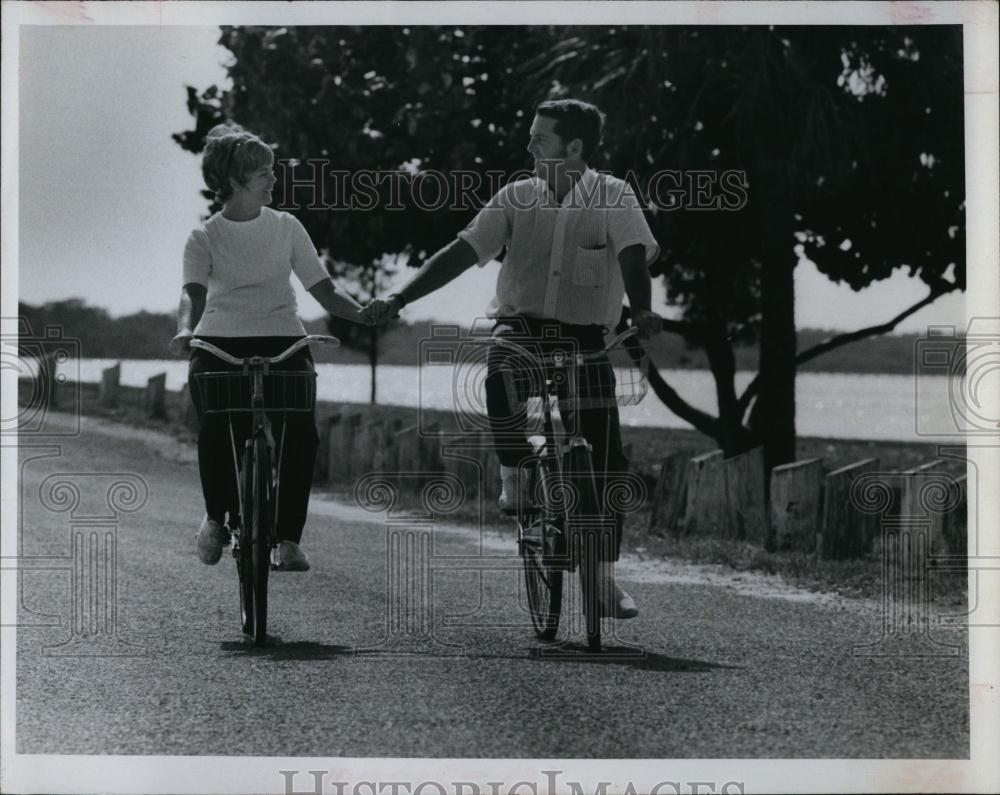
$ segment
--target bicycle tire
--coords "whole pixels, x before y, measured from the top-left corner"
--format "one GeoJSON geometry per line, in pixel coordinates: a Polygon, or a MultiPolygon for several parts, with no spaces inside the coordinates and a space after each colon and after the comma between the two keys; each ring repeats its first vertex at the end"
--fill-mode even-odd
{"type": "Polygon", "coordinates": [[[253,439],[253,468],[249,478],[251,482],[251,498],[250,532],[252,549],[253,589],[253,637],[255,645],[262,646],[266,644],[267,610],[267,589],[270,566],[271,512],[270,477],[270,456],[266,440],[263,436],[253,439]]]}
{"type": "Polygon", "coordinates": [[[249,476],[253,469],[253,444],[247,443],[244,453],[243,466],[239,473],[243,503],[239,508],[239,516],[237,520],[236,546],[234,550],[240,589],[241,626],[244,633],[252,636],[254,629],[254,586],[252,546],[248,519],[251,514],[250,501],[249,476]]]}
{"type": "Polygon", "coordinates": [[[588,649],[592,652],[600,652],[602,647],[601,628],[600,557],[602,517],[598,500],[591,457],[588,449],[582,446],[574,446],[567,455],[566,471],[570,474],[577,499],[569,518],[581,588],[588,649]]]}
{"type": "Polygon", "coordinates": [[[522,558],[529,611],[536,636],[539,640],[550,641],[554,639],[558,631],[561,613],[563,586],[563,570],[553,565],[553,559],[557,554],[555,547],[558,529],[543,518],[537,517],[525,528],[521,529],[520,553],[522,558]]]}

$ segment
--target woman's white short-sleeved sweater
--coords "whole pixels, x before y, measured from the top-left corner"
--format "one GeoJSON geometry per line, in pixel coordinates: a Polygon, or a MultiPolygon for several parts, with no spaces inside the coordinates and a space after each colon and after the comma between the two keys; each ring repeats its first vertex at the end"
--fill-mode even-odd
{"type": "Polygon", "coordinates": [[[208,288],[205,312],[193,333],[200,336],[242,337],[249,336],[300,336],[306,332],[297,314],[297,305],[290,279],[292,271],[307,290],[326,278],[327,274],[304,227],[294,216],[264,206],[257,217],[248,221],[231,221],[218,212],[190,234],[185,248],[183,262],[184,283],[199,283],[208,288]]]}

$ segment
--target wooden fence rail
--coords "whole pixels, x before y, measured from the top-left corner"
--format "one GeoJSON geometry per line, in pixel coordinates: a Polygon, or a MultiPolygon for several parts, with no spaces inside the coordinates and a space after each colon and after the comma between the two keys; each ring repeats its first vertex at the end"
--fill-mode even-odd
{"type": "MultiPolygon", "coordinates": [[[[797,461],[772,469],[769,491],[765,492],[763,450],[758,448],[728,459],[718,450],[695,456],[689,449],[670,454],[661,461],[648,503],[650,533],[693,534],[742,541],[764,548],[815,554],[824,559],[856,558],[871,553],[879,554],[880,516],[863,512],[852,501],[851,486],[858,477],[878,471],[879,461],[873,458],[853,463],[824,475],[821,458],[797,461]]],[[[399,419],[386,420],[371,410],[327,407],[321,426],[321,461],[317,463],[316,481],[348,484],[373,471],[397,478],[399,487],[417,492],[433,473],[452,472],[466,485],[468,495],[494,501],[499,493],[499,467],[489,434],[481,431],[458,436],[442,432],[439,424],[406,423],[399,419]]],[[[929,513],[933,551],[964,555],[966,548],[967,478],[951,478],[942,462],[934,461],[896,476],[893,514],[917,511],[922,485],[940,477],[950,494],[942,511],[929,513]]],[[[164,373],[150,378],[144,392],[148,416],[182,415],[193,430],[197,425],[186,387],[179,393],[166,394],[164,373]]],[[[103,406],[117,405],[126,389],[119,387],[119,363],[104,372],[98,395],[103,406]]]]}

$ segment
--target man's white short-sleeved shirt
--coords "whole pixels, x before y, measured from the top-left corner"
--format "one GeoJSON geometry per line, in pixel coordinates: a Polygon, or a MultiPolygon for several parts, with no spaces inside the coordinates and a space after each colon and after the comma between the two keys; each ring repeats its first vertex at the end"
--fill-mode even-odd
{"type": "Polygon", "coordinates": [[[307,290],[328,276],[303,225],[291,214],[263,207],[257,217],[248,221],[231,221],[218,212],[190,234],[185,248],[183,262],[183,283],[198,283],[207,287],[207,301],[203,316],[194,331],[194,335],[232,337],[259,336],[301,336],[305,330],[298,316],[295,294],[289,278],[293,272],[307,290]]]}
{"type": "Polygon", "coordinates": [[[557,203],[543,180],[537,177],[513,182],[500,190],[458,236],[475,249],[480,267],[496,257],[505,245],[508,250],[498,276],[496,294],[487,311],[490,316],[523,315],[574,324],[614,326],[619,319],[625,288],[617,256],[622,250],[637,243],[644,246],[647,265],[658,255],[659,247],[646,222],[635,194],[625,181],[587,169],[562,201],[557,203]]]}

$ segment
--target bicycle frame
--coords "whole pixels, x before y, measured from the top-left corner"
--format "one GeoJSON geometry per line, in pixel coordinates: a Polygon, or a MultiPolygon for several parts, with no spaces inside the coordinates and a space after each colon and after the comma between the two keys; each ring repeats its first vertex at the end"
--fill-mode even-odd
{"type": "Polygon", "coordinates": [[[336,338],[314,335],[303,338],[275,357],[254,356],[240,359],[202,340],[191,339],[191,347],[203,350],[240,369],[239,371],[205,372],[195,375],[196,385],[201,392],[203,410],[207,413],[226,412],[236,481],[238,521],[233,522],[231,505],[230,530],[240,583],[241,615],[244,633],[252,635],[256,645],[264,645],[266,641],[268,571],[274,567],[273,553],[277,545],[276,521],[278,516],[280,489],[280,475],[286,424],[275,456],[275,447],[268,411],[310,411],[314,405],[314,373],[308,373],[310,388],[303,406],[293,405],[298,394],[293,388],[293,401],[288,400],[288,385],[302,384],[303,373],[281,371],[286,380],[274,382],[286,387],[281,399],[269,408],[266,404],[264,382],[271,366],[285,360],[310,342],[340,344],[336,338]],[[250,407],[252,429],[245,443],[242,469],[236,447],[233,413],[247,410],[241,407],[246,390],[241,379],[251,376],[250,407]],[[210,407],[210,397],[217,397],[219,387],[226,389],[227,398],[220,407],[210,407]],[[233,405],[232,377],[237,376],[236,393],[240,398],[238,405],[233,405]]]}
{"type": "MultiPolygon", "coordinates": [[[[575,446],[585,446],[590,449],[589,443],[578,433],[571,434],[566,431],[560,416],[558,431],[552,410],[552,400],[558,397],[553,377],[545,375],[541,396],[543,444],[536,442],[537,436],[529,437],[537,460],[556,463],[558,474],[563,475],[562,461],[563,455],[575,446]]],[[[561,371],[568,374],[571,393],[575,389],[579,371],[583,365],[600,360],[610,351],[620,346],[627,340],[638,334],[638,329],[632,327],[615,337],[600,350],[588,353],[568,353],[558,352],[547,355],[537,355],[518,343],[503,337],[492,338],[487,342],[507,347],[546,373],[550,371],[561,371]]]]}

